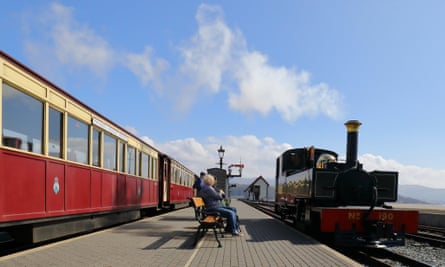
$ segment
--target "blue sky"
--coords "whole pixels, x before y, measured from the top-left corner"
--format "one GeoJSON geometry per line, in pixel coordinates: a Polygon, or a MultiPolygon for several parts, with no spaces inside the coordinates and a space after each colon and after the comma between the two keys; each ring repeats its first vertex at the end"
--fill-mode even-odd
{"type": "Polygon", "coordinates": [[[367,170],[398,170],[400,184],[415,184],[445,189],[444,143],[445,131],[442,116],[445,112],[445,72],[445,1],[239,1],[130,1],[124,4],[119,1],[35,1],[8,1],[2,4],[0,49],[17,59],[105,116],[173,156],[197,172],[217,166],[217,149],[221,144],[226,150],[224,162],[230,164],[242,161],[245,165],[243,176],[247,178],[262,176],[273,179],[275,158],[288,148],[313,145],[338,152],[345,159],[346,141],[345,121],[356,118],[363,123],[359,136],[359,159],[367,170]]]}

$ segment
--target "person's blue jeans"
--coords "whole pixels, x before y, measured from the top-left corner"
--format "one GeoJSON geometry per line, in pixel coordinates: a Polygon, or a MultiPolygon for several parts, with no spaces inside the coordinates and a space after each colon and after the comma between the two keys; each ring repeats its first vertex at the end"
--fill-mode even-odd
{"type": "Polygon", "coordinates": [[[229,206],[225,206],[221,208],[225,208],[231,210],[235,213],[236,216],[237,212],[237,209],[235,207],[229,206]]]}
{"type": "Polygon", "coordinates": [[[232,233],[236,233],[238,229],[237,230],[236,219],[236,208],[232,207],[221,207],[219,208],[213,209],[210,211],[215,211],[220,213],[222,217],[228,218],[227,219],[227,227],[231,232],[232,233]]]}

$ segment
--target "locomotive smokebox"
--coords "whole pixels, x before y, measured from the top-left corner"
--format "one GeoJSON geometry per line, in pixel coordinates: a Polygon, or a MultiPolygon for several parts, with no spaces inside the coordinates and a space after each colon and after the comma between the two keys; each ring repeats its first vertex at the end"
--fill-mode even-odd
{"type": "Polygon", "coordinates": [[[350,120],[345,123],[345,125],[347,129],[347,147],[346,162],[347,166],[355,166],[357,162],[358,141],[358,137],[359,127],[360,127],[362,123],[357,120],[350,120]]]}

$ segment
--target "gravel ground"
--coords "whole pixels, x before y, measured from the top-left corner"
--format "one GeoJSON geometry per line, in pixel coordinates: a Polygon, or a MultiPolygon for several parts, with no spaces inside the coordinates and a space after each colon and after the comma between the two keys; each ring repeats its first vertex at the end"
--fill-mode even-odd
{"type": "Polygon", "coordinates": [[[445,267],[445,248],[433,247],[426,243],[421,243],[414,241],[410,240],[406,240],[406,246],[402,247],[396,247],[390,248],[390,250],[405,255],[409,256],[432,266],[437,267],[445,267]]]}

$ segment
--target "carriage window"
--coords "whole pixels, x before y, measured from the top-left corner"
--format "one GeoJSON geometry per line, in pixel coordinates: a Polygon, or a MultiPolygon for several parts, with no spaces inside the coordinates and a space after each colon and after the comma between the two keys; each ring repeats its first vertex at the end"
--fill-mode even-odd
{"type": "Polygon", "coordinates": [[[153,157],[149,156],[150,159],[148,160],[150,161],[149,164],[149,176],[151,179],[155,179],[156,181],[157,177],[155,174],[154,160],[156,160],[153,157]]]}
{"type": "Polygon", "coordinates": [[[93,166],[100,166],[100,147],[101,143],[100,138],[100,131],[96,129],[93,129],[92,146],[92,151],[93,163],[92,161],[93,166]]]}
{"type": "Polygon", "coordinates": [[[49,140],[48,147],[48,154],[51,156],[55,157],[62,158],[62,149],[63,145],[62,141],[63,131],[63,113],[56,110],[52,108],[49,108],[49,125],[48,142],[49,140]]]}
{"type": "Polygon", "coordinates": [[[173,170],[174,176],[174,180],[172,181],[176,184],[180,183],[179,182],[179,173],[178,169],[174,168],[173,170]]]}
{"type": "Polygon", "coordinates": [[[145,177],[143,178],[148,178],[149,174],[149,157],[146,153],[142,153],[141,151],[140,162],[141,160],[140,167],[140,176],[145,177]]]}
{"type": "Polygon", "coordinates": [[[155,180],[159,180],[159,176],[158,159],[156,158],[150,158],[152,159],[151,162],[151,171],[152,175],[151,177],[155,180]]]}
{"type": "Polygon", "coordinates": [[[149,178],[154,179],[155,179],[154,173],[153,162],[154,162],[154,158],[150,156],[149,157],[149,178]]]}
{"type": "Polygon", "coordinates": [[[104,168],[112,170],[116,170],[116,156],[117,140],[109,135],[105,133],[104,136],[104,153],[103,151],[104,157],[104,163],[103,161],[104,168]]]}
{"type": "Polygon", "coordinates": [[[88,125],[85,123],[70,116],[68,118],[68,133],[67,152],[67,156],[68,160],[86,164],[88,163],[88,125]]]}
{"type": "Polygon", "coordinates": [[[124,167],[125,155],[125,144],[123,142],[119,142],[119,160],[118,158],[119,164],[119,171],[123,172],[125,171],[124,167]]]}
{"type": "Polygon", "coordinates": [[[179,169],[177,169],[177,178],[176,182],[180,185],[182,185],[182,171],[179,169]]]}
{"type": "Polygon", "coordinates": [[[129,174],[136,175],[136,150],[134,147],[127,145],[127,166],[127,173],[129,174]]]}
{"type": "Polygon", "coordinates": [[[3,123],[2,134],[2,143],[3,145],[31,152],[42,153],[43,117],[43,103],[32,97],[6,84],[3,84],[2,97],[3,101],[2,106],[2,119],[3,123]]]}

